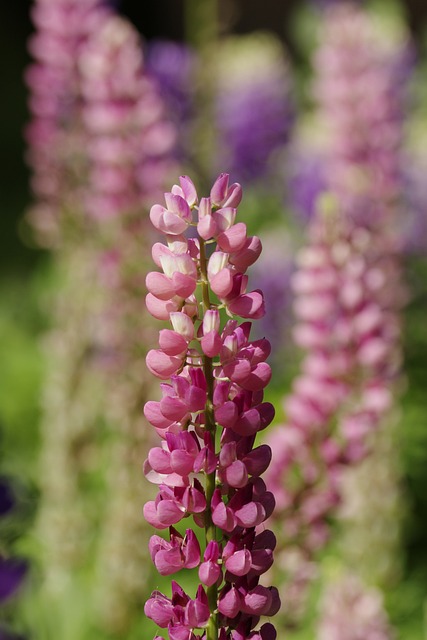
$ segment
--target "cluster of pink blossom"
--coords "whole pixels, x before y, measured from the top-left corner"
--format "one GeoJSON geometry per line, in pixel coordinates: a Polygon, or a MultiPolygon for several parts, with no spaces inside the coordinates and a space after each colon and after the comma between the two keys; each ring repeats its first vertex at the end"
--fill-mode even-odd
{"type": "Polygon", "coordinates": [[[294,332],[295,342],[307,352],[285,406],[288,423],[270,434],[269,443],[275,453],[268,474],[268,484],[274,489],[277,505],[276,514],[287,514],[283,526],[286,538],[312,552],[323,545],[328,535],[327,516],[338,503],[340,470],[346,465],[359,461],[367,452],[367,438],[391,404],[392,398],[391,384],[399,365],[398,337],[399,325],[392,311],[383,307],[381,299],[387,276],[381,266],[382,247],[376,243],[376,238],[365,229],[357,228],[353,224],[324,217],[311,227],[311,244],[302,250],[297,258],[298,268],[291,281],[297,297],[294,305],[298,323],[294,332]],[[296,475],[291,472],[296,466],[300,472],[296,475]]]}
{"type": "Polygon", "coordinates": [[[300,252],[293,285],[296,296],[294,305],[298,322],[294,334],[296,343],[305,350],[300,372],[284,405],[288,424],[277,428],[268,441],[274,453],[267,477],[267,485],[275,493],[277,504],[276,517],[284,519],[282,563],[287,568],[286,546],[299,547],[308,562],[329,537],[329,517],[341,499],[340,479],[344,469],[359,462],[369,450],[370,435],[376,430],[392,405],[394,383],[400,364],[400,325],[398,311],[403,299],[400,270],[396,256],[397,197],[401,188],[399,147],[402,136],[401,108],[403,96],[394,89],[392,72],[402,44],[380,39],[373,22],[362,9],[350,4],[341,4],[328,9],[322,24],[323,41],[317,56],[317,96],[320,101],[320,116],[328,132],[325,168],[327,185],[333,194],[320,200],[309,230],[308,246],[300,252]]]}
{"type": "Polygon", "coordinates": [[[328,184],[339,196],[341,201],[353,220],[370,228],[389,226],[391,221],[391,208],[402,195],[402,165],[403,121],[408,71],[402,75],[402,67],[408,67],[407,62],[410,43],[404,30],[392,32],[374,18],[362,7],[350,2],[343,2],[326,9],[322,22],[322,41],[315,58],[316,77],[315,96],[320,106],[320,114],[328,142],[328,184]]]}
{"type": "Polygon", "coordinates": [[[152,342],[152,322],[144,308],[146,260],[141,263],[141,250],[148,258],[150,242],[148,215],[141,215],[148,201],[152,202],[160,196],[166,183],[166,177],[174,165],[175,128],[165,116],[163,102],[153,81],[148,77],[144,63],[142,41],[131,23],[110,11],[82,49],[79,61],[82,101],[82,126],[85,133],[88,174],[84,192],[84,207],[93,231],[93,251],[98,257],[98,270],[101,282],[102,300],[94,322],[97,332],[94,352],[105,384],[107,398],[103,412],[115,431],[115,440],[109,451],[110,462],[107,480],[109,500],[105,512],[96,560],[98,579],[97,597],[100,623],[111,632],[125,634],[140,614],[137,604],[146,594],[146,575],[147,549],[139,543],[146,524],[134,506],[140,498],[139,483],[139,459],[146,457],[151,437],[140,406],[150,395],[151,382],[145,367],[145,344],[152,342]]]}
{"type": "Polygon", "coordinates": [[[153,248],[153,259],[162,272],[150,272],[147,277],[147,307],[154,317],[171,322],[172,328],[159,331],[159,348],[147,354],[147,367],[161,380],[171,380],[161,384],[162,400],[146,402],[144,413],[163,441],[161,446],[152,448],[143,467],[147,478],[160,486],[157,498],[145,504],[144,517],[157,529],[171,529],[167,540],[155,535],[150,540],[150,553],[161,575],[169,575],[182,568],[198,568],[200,584],[195,599],[190,598],[174,581],[171,599],[155,590],[145,607],[146,615],[168,631],[171,640],[244,640],[273,640],[277,634],[270,623],[264,623],[258,631],[253,630],[261,615],[273,616],[281,606],[277,589],[259,584],[260,576],[270,568],[275,541],[273,533],[267,530],[257,533],[256,528],[271,516],[276,501],[260,476],[270,464],[271,452],[269,445],[254,446],[256,434],[269,425],[275,415],[273,405],[263,401],[263,391],[272,376],[266,360],[271,349],[268,340],[249,341],[251,323],[229,319],[221,332],[220,310],[249,319],[260,318],[265,310],[261,291],[247,292],[247,268],[256,261],[261,251],[260,238],[248,237],[245,223],[235,223],[236,210],[242,196],[240,184],[229,185],[229,175],[221,173],[212,187],[210,195],[199,200],[193,183],[186,176],[165,195],[166,207],[154,204],[149,215],[155,228],[166,235],[167,245],[156,243],[153,248]],[[191,516],[197,526],[205,529],[206,544],[202,561],[200,546],[191,527],[182,535],[172,526],[191,516]],[[197,226],[198,238],[186,238],[184,234],[190,225],[197,226]],[[194,629],[202,629],[201,635],[196,635],[194,629]]]}
{"type": "Polygon", "coordinates": [[[131,24],[117,15],[107,12],[104,19],[83,48],[79,61],[79,69],[81,76],[82,110],[82,123],[85,132],[89,171],[86,205],[87,212],[96,218],[106,219],[134,211],[150,198],[158,197],[167,171],[171,169],[171,153],[175,140],[175,128],[164,118],[164,107],[154,83],[146,74],[143,67],[142,44],[138,34],[131,24]]]}
{"type": "Polygon", "coordinates": [[[393,640],[395,634],[388,620],[384,607],[382,595],[376,588],[368,588],[354,576],[344,575],[338,580],[330,584],[323,596],[321,603],[321,614],[317,636],[317,640],[393,640]]]}
{"type": "Polygon", "coordinates": [[[27,128],[26,135],[29,146],[27,157],[33,173],[31,183],[37,202],[30,213],[31,221],[45,243],[58,243],[60,217],[64,215],[66,206],[80,211],[79,191],[77,187],[79,180],[78,173],[81,169],[84,138],[81,129],[81,101],[78,62],[80,52],[91,33],[96,31],[107,10],[99,0],[37,0],[32,10],[32,17],[37,30],[29,42],[29,50],[35,61],[27,70],[26,79],[30,91],[29,104],[32,120],[27,128]]]}

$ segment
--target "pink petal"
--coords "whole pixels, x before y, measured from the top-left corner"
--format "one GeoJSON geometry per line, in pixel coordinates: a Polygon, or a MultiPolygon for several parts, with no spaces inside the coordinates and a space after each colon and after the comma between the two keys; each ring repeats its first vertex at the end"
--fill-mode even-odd
{"type": "Polygon", "coordinates": [[[224,470],[224,475],[227,482],[231,487],[236,488],[241,488],[247,485],[248,480],[248,476],[246,468],[243,462],[239,460],[236,460],[229,466],[224,470]]]}
{"type": "Polygon", "coordinates": [[[188,412],[188,407],[180,398],[167,396],[160,401],[160,409],[162,414],[168,419],[172,421],[181,421],[188,412]]]}
{"type": "Polygon", "coordinates": [[[148,293],[146,297],[146,305],[149,312],[154,318],[161,320],[169,320],[169,314],[178,310],[179,304],[175,299],[164,301],[157,298],[152,294],[148,293]]]}
{"type": "Polygon", "coordinates": [[[151,272],[147,274],[146,281],[146,286],[149,292],[159,299],[164,300],[168,300],[175,295],[175,288],[172,282],[165,274],[157,272],[151,272]]]}
{"type": "Polygon", "coordinates": [[[174,331],[181,335],[189,342],[193,339],[194,335],[194,325],[190,317],[186,314],[182,312],[170,312],[170,318],[174,331]]]}
{"type": "Polygon", "coordinates": [[[207,214],[205,217],[200,218],[197,227],[198,234],[205,240],[208,240],[216,236],[217,232],[217,226],[212,216],[207,214]]]}
{"type": "Polygon", "coordinates": [[[197,203],[198,198],[197,197],[197,192],[193,182],[189,177],[184,175],[179,177],[180,184],[185,198],[188,204],[192,206],[197,203]]]}
{"type": "Polygon", "coordinates": [[[261,420],[259,412],[257,408],[252,408],[245,412],[241,416],[232,427],[233,431],[243,436],[248,436],[256,434],[260,430],[261,426],[261,420]]]}
{"type": "Polygon", "coordinates": [[[246,549],[242,549],[237,551],[228,558],[225,563],[225,568],[233,574],[238,576],[242,576],[246,575],[249,571],[251,567],[252,559],[250,551],[246,549]]]}
{"type": "Polygon", "coordinates": [[[239,525],[245,527],[252,527],[257,526],[263,522],[265,518],[265,510],[260,503],[251,501],[236,511],[235,514],[239,525]]]}
{"type": "Polygon", "coordinates": [[[236,520],[232,511],[226,507],[226,505],[222,501],[212,510],[212,520],[214,524],[224,531],[231,532],[235,528],[236,524],[236,520]]]}
{"type": "Polygon", "coordinates": [[[213,185],[211,189],[210,194],[211,200],[213,205],[220,206],[226,197],[228,190],[229,174],[225,173],[221,173],[216,180],[213,185]]]}
{"type": "Polygon", "coordinates": [[[146,418],[153,426],[157,428],[164,429],[168,427],[173,421],[164,417],[160,410],[160,403],[153,401],[148,401],[144,407],[144,414],[146,418]]]}
{"type": "Polygon", "coordinates": [[[172,472],[172,469],[170,463],[170,453],[165,450],[158,447],[154,447],[149,451],[148,456],[148,461],[152,468],[154,470],[159,473],[168,474],[172,472]]]}
{"type": "Polygon", "coordinates": [[[244,603],[242,607],[243,611],[251,615],[265,615],[271,606],[272,602],[272,596],[268,588],[258,584],[255,588],[244,596],[244,603]]]}
{"type": "Polygon", "coordinates": [[[169,356],[160,350],[151,350],[147,353],[146,360],[146,364],[150,372],[161,379],[167,379],[181,367],[183,362],[181,358],[174,356],[169,356]]]}
{"type": "Polygon", "coordinates": [[[230,618],[234,618],[238,614],[241,609],[242,602],[241,597],[239,593],[235,587],[232,587],[226,594],[221,597],[218,604],[218,608],[219,612],[226,616],[230,618]]]}
{"type": "Polygon", "coordinates": [[[163,527],[168,527],[179,522],[183,518],[185,514],[183,510],[172,500],[163,500],[158,503],[157,509],[157,514],[159,522],[161,523],[163,527]]]}
{"type": "Polygon", "coordinates": [[[227,401],[221,406],[215,409],[215,419],[218,424],[225,428],[232,428],[236,422],[238,417],[238,411],[237,407],[235,403],[231,401],[227,401]]]}
{"type": "Polygon", "coordinates": [[[240,295],[227,305],[230,312],[244,318],[257,319],[262,318],[265,314],[264,299],[262,293],[259,291],[253,291],[253,292],[240,295]]]}
{"type": "Polygon", "coordinates": [[[241,386],[246,389],[252,391],[258,391],[263,389],[267,386],[271,379],[272,371],[271,373],[271,368],[266,362],[261,362],[251,371],[250,375],[245,378],[241,383],[241,386]]]}
{"type": "Polygon", "coordinates": [[[231,292],[233,285],[233,276],[231,272],[228,268],[223,268],[215,275],[210,277],[209,281],[212,291],[221,299],[226,297],[231,292]]]}
{"type": "Polygon", "coordinates": [[[220,566],[216,563],[211,561],[201,563],[198,573],[199,578],[202,583],[207,586],[211,586],[217,582],[221,574],[221,570],[220,566]]]}
{"type": "Polygon", "coordinates": [[[248,237],[244,246],[241,250],[230,256],[230,261],[236,268],[239,272],[244,273],[248,268],[250,266],[256,262],[262,251],[262,245],[260,239],[256,236],[248,237]]]}
{"type": "Polygon", "coordinates": [[[251,367],[250,362],[246,359],[241,359],[237,358],[230,363],[224,366],[223,369],[224,375],[240,385],[247,379],[251,372],[251,367]]]}
{"type": "Polygon", "coordinates": [[[187,342],[183,336],[176,332],[168,329],[164,329],[159,332],[159,345],[160,349],[166,353],[167,355],[174,356],[185,354],[187,350],[187,342]]]}
{"type": "Polygon", "coordinates": [[[193,294],[196,288],[196,280],[190,276],[179,272],[175,272],[172,277],[172,282],[175,290],[175,294],[183,298],[187,298],[193,294]]]}
{"type": "Polygon", "coordinates": [[[201,338],[201,346],[204,354],[210,358],[217,356],[220,352],[222,345],[222,341],[217,331],[213,330],[206,334],[201,338]]]}
{"type": "Polygon", "coordinates": [[[230,253],[236,252],[243,248],[246,243],[247,237],[246,235],[247,231],[245,223],[237,223],[219,235],[217,239],[218,246],[224,251],[230,253]]]}

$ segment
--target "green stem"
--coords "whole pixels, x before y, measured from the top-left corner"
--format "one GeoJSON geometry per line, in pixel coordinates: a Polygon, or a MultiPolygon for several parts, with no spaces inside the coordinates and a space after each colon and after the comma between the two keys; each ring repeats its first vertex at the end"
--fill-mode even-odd
{"type": "MultiPolygon", "coordinates": [[[[205,410],[205,429],[210,433],[215,447],[216,426],[214,414],[213,399],[214,385],[213,366],[212,359],[204,355],[203,360],[204,372],[207,385],[207,398],[205,410]]],[[[216,540],[216,527],[212,521],[210,505],[216,484],[216,470],[206,476],[206,496],[207,506],[205,514],[205,531],[206,545],[211,541],[216,540]]],[[[218,614],[216,614],[218,593],[217,584],[207,588],[207,595],[211,614],[207,629],[206,640],[218,640],[218,614]]],[[[202,284],[202,298],[204,311],[210,310],[211,306],[208,283],[207,272],[207,263],[204,239],[200,238],[200,264],[202,284]]]]}

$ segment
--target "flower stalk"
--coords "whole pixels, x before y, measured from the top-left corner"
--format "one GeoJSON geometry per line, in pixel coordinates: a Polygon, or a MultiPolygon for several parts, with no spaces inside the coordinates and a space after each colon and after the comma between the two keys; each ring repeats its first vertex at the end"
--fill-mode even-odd
{"type": "Polygon", "coordinates": [[[162,400],[146,402],[144,413],[162,439],[162,446],[152,448],[143,468],[147,478],[160,487],[158,496],[143,507],[146,520],[157,529],[169,529],[169,540],[154,535],[150,541],[150,555],[161,575],[169,575],[183,568],[198,568],[200,583],[195,599],[191,599],[176,582],[172,582],[172,599],[155,590],[145,606],[145,614],[168,632],[170,640],[231,640],[250,639],[275,640],[276,632],[269,622],[254,630],[261,615],[273,616],[280,606],[277,589],[260,585],[260,577],[271,565],[275,539],[273,532],[256,530],[272,513],[275,501],[260,477],[269,465],[272,450],[264,444],[253,449],[257,432],[269,425],[275,415],[272,405],[263,401],[263,390],[270,380],[271,370],[266,361],[271,347],[266,339],[249,342],[250,322],[239,324],[234,315],[254,320],[264,315],[264,300],[261,291],[247,292],[246,270],[260,255],[262,245],[257,237],[248,237],[244,223],[235,223],[236,210],[242,196],[239,184],[228,185],[228,174],[221,174],[215,182],[208,197],[199,200],[193,183],[185,176],[165,195],[166,207],[154,204],[149,215],[155,228],[166,235],[167,245],[155,243],[152,257],[164,273],[152,272],[147,275],[147,308],[154,317],[171,322],[173,329],[159,331],[159,350],[150,350],[146,360],[149,370],[162,381],[162,400]],[[203,554],[192,528],[187,528],[184,537],[173,528],[175,524],[189,517],[206,532],[203,554]],[[197,226],[198,238],[187,238],[184,233],[190,225],[197,226]],[[222,329],[219,308],[225,308],[230,318],[222,329]],[[208,256],[207,245],[213,245],[214,250],[208,256]]]}

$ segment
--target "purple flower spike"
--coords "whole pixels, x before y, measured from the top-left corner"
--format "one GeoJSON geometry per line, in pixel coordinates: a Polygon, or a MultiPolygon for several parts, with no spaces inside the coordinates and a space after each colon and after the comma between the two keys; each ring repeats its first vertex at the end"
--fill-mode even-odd
{"type": "Polygon", "coordinates": [[[271,178],[275,173],[275,158],[288,142],[294,118],[291,96],[288,64],[280,44],[270,35],[254,34],[250,36],[240,36],[224,42],[218,54],[219,66],[219,74],[216,108],[217,124],[219,132],[219,162],[226,165],[231,174],[240,175],[245,182],[271,178]]]}
{"type": "Polygon", "coordinates": [[[260,476],[268,469],[272,452],[268,445],[254,446],[257,433],[267,427],[274,418],[274,407],[263,399],[263,391],[272,376],[267,360],[271,350],[268,339],[250,340],[251,321],[239,322],[233,315],[254,319],[264,315],[262,291],[247,292],[248,278],[246,271],[262,252],[260,239],[247,236],[246,225],[235,220],[242,193],[240,185],[229,183],[229,174],[222,173],[215,181],[208,197],[199,198],[191,180],[184,175],[165,197],[166,206],[155,204],[151,210],[151,220],[156,229],[165,233],[167,245],[156,243],[153,248],[153,260],[163,272],[153,272],[147,276],[147,307],[154,317],[170,320],[172,328],[160,330],[159,348],[147,352],[147,368],[162,381],[160,400],[146,402],[144,413],[161,438],[161,446],[152,447],[144,464],[144,472],[148,480],[159,486],[157,497],[143,506],[145,519],[157,529],[169,529],[169,537],[152,536],[149,547],[152,559],[160,574],[169,575],[183,568],[198,568],[200,583],[195,598],[191,599],[176,582],[172,583],[172,599],[155,591],[145,605],[145,614],[161,627],[168,630],[170,640],[231,640],[245,628],[246,637],[267,640],[274,637],[268,624],[255,631],[260,615],[273,616],[281,605],[277,590],[259,584],[260,577],[272,566],[275,539],[271,532],[256,533],[256,528],[271,516],[276,501],[260,476]],[[196,526],[204,529],[206,545],[202,551],[194,532],[188,528],[184,537],[172,525],[191,517],[196,526]],[[189,226],[197,226],[198,239],[185,237],[189,226]],[[221,306],[232,317],[221,327],[221,306]],[[194,630],[207,628],[201,635],[194,630]],[[206,243],[214,247],[207,253],[206,243]]]}
{"type": "Polygon", "coordinates": [[[23,581],[28,570],[28,564],[26,560],[15,558],[0,558],[0,603],[6,601],[16,593],[23,581]]]}

